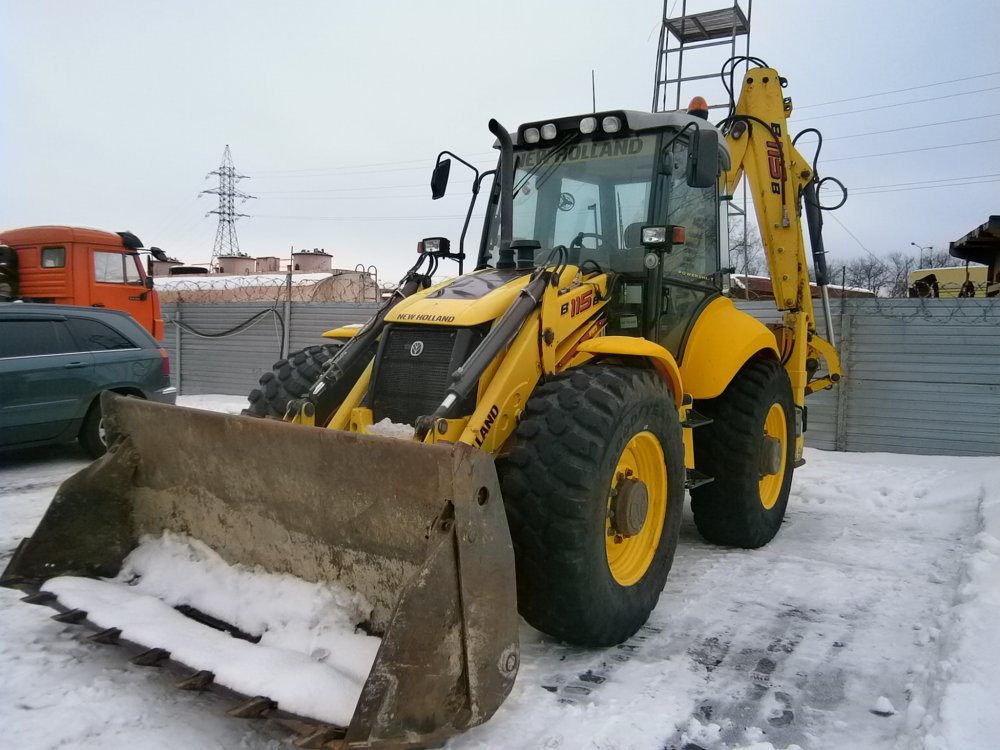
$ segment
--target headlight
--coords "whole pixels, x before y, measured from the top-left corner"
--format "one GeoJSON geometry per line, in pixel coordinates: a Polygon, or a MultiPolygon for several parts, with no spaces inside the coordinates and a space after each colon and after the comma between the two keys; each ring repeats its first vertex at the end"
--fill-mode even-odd
{"type": "Polygon", "coordinates": [[[615,116],[608,116],[603,118],[602,123],[602,129],[607,133],[615,133],[621,131],[621,120],[615,116]]]}
{"type": "Polygon", "coordinates": [[[523,131],[524,141],[529,144],[534,144],[539,142],[540,138],[540,134],[538,128],[527,128],[523,131]]]}
{"type": "Polygon", "coordinates": [[[546,140],[551,140],[555,138],[557,134],[557,129],[554,123],[550,123],[542,126],[541,131],[541,137],[546,140]]]}
{"type": "Polygon", "coordinates": [[[597,121],[595,117],[586,117],[581,120],[579,128],[582,134],[589,134],[593,132],[597,129],[597,121]]]}
{"type": "Polygon", "coordinates": [[[667,241],[667,227],[663,226],[648,226],[641,229],[641,244],[644,246],[652,246],[665,245],[667,241]]]}

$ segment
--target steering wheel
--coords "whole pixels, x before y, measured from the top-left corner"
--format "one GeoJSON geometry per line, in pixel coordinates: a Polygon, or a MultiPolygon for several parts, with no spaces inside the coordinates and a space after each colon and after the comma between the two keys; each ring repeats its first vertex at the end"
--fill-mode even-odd
{"type": "Polygon", "coordinates": [[[570,245],[570,249],[577,248],[583,249],[583,240],[589,238],[593,238],[597,241],[595,249],[601,249],[604,243],[604,239],[603,235],[597,233],[581,232],[575,236],[570,245]]]}

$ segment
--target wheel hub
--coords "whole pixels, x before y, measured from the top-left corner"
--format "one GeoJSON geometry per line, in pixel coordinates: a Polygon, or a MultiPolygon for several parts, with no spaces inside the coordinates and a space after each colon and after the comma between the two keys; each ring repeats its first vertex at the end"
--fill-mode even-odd
{"type": "Polygon", "coordinates": [[[766,435],[763,438],[759,470],[761,475],[775,475],[781,472],[784,446],[779,438],[766,435]]]}
{"type": "Polygon", "coordinates": [[[618,534],[624,537],[633,536],[639,534],[643,527],[647,518],[649,503],[649,493],[644,481],[627,477],[620,480],[615,490],[615,494],[610,505],[610,520],[612,529],[618,534]]]}

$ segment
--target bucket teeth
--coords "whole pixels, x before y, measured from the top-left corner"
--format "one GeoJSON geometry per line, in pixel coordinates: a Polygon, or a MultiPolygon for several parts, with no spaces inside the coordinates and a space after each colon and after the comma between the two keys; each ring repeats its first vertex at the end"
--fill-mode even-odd
{"type": "Polygon", "coordinates": [[[73,609],[54,615],[50,618],[58,622],[71,624],[78,623],[87,617],[87,612],[80,609],[73,609]]]}
{"type": "Polygon", "coordinates": [[[26,603],[32,604],[45,605],[54,602],[57,598],[54,593],[47,591],[38,591],[38,592],[25,596],[20,600],[26,603]]]}
{"type": "Polygon", "coordinates": [[[228,714],[237,718],[256,718],[277,707],[276,703],[265,696],[255,696],[232,708],[226,711],[228,714]]]}
{"type": "Polygon", "coordinates": [[[345,736],[345,730],[339,727],[327,726],[317,726],[313,731],[297,739],[294,743],[295,747],[304,748],[308,750],[325,748],[330,741],[341,739],[345,736]]]}
{"type": "Polygon", "coordinates": [[[202,691],[214,682],[214,674],[207,670],[201,670],[174,684],[178,688],[184,690],[202,691]]]}
{"type": "Polygon", "coordinates": [[[87,639],[95,643],[110,645],[118,645],[122,630],[116,628],[109,628],[89,636],[87,639]]]}
{"type": "Polygon", "coordinates": [[[170,652],[161,648],[153,648],[139,654],[131,659],[131,663],[141,666],[158,666],[163,661],[170,658],[170,652]]]}

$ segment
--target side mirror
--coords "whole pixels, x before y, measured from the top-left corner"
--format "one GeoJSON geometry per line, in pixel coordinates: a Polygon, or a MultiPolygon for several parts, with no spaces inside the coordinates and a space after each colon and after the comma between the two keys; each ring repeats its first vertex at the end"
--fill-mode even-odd
{"type": "Polygon", "coordinates": [[[430,185],[432,193],[432,199],[437,200],[445,195],[450,172],[451,159],[445,159],[438,162],[435,167],[432,176],[430,185]]]}
{"type": "Polygon", "coordinates": [[[169,260],[167,254],[161,249],[157,247],[150,247],[150,253],[156,260],[165,262],[169,260]]]}
{"type": "Polygon", "coordinates": [[[698,128],[692,132],[689,145],[686,175],[686,182],[690,187],[699,188],[707,188],[716,185],[719,175],[719,132],[710,128],[698,128]]]}
{"type": "Polygon", "coordinates": [[[154,288],[154,281],[152,277],[146,276],[144,280],[144,285],[146,289],[151,290],[154,288]]]}

